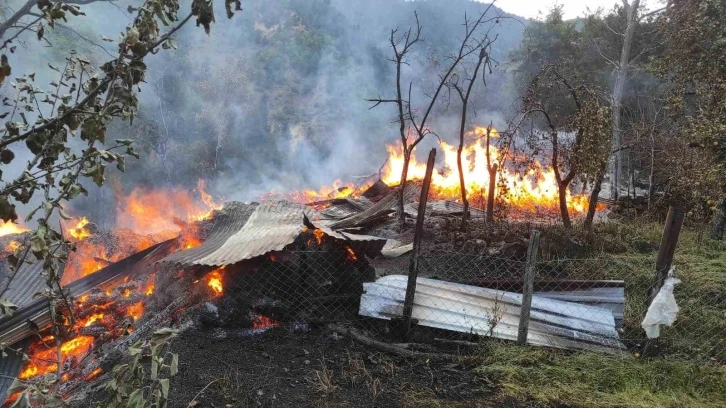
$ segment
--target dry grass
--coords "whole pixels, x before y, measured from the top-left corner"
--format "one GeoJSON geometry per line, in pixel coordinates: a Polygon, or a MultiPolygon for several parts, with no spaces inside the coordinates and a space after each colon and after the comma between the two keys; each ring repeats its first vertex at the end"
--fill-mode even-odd
{"type": "Polygon", "coordinates": [[[326,395],[332,394],[339,390],[339,386],[336,384],[333,371],[328,368],[325,358],[321,355],[320,362],[320,369],[313,370],[311,374],[311,382],[316,392],[326,395]]]}

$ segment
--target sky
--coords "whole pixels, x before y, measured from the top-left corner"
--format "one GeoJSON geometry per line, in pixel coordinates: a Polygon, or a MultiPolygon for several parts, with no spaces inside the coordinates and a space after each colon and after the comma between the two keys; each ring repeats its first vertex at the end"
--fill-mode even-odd
{"type": "Polygon", "coordinates": [[[528,18],[538,18],[541,11],[543,16],[551,6],[556,3],[563,5],[564,17],[567,19],[579,17],[583,16],[586,12],[588,7],[593,11],[600,7],[608,9],[621,1],[618,0],[496,0],[495,5],[507,12],[528,18]]]}

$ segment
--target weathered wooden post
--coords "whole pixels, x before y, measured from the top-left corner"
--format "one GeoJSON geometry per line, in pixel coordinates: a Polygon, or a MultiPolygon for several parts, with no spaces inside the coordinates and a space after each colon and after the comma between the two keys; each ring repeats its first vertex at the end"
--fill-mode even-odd
{"type": "Polygon", "coordinates": [[[648,299],[648,304],[645,306],[650,306],[650,304],[666,280],[668,272],[673,264],[673,260],[679,236],[685,217],[685,208],[674,206],[670,206],[666,220],[660,245],[656,260],[656,280],[651,289],[648,299]]]}
{"type": "Polygon", "coordinates": [[[413,248],[411,254],[409,265],[409,272],[402,316],[401,328],[402,332],[402,337],[407,338],[411,328],[411,319],[416,288],[416,281],[418,273],[418,260],[421,244],[423,225],[430,186],[436,155],[436,149],[432,149],[429,154],[425,176],[422,186],[415,229],[414,231],[413,248]]]}
{"type": "Polygon", "coordinates": [[[527,341],[528,331],[533,293],[538,247],[539,246],[540,232],[536,230],[532,230],[530,236],[525,269],[523,290],[521,310],[519,323],[517,344],[521,345],[525,345],[527,341]]]}

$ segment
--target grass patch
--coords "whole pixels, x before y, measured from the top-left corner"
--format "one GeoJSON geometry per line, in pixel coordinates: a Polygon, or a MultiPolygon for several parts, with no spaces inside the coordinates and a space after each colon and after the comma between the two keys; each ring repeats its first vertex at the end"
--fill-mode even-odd
{"type": "Polygon", "coordinates": [[[574,353],[539,348],[517,347],[492,342],[488,344],[484,363],[474,371],[495,389],[498,400],[529,401],[546,406],[607,407],[721,407],[726,405],[726,367],[718,364],[658,358],[645,360],[637,360],[586,352],[574,353]]]}

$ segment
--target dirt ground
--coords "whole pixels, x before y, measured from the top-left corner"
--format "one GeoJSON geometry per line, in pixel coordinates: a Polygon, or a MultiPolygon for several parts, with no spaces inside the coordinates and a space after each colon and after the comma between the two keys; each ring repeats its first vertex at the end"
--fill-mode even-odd
{"type": "Polygon", "coordinates": [[[324,329],[294,329],[279,327],[252,336],[241,331],[188,331],[173,342],[172,351],[179,354],[180,372],[172,381],[170,407],[224,408],[239,407],[480,407],[502,406],[490,402],[491,393],[486,384],[480,383],[468,367],[455,363],[442,363],[430,364],[424,361],[410,361],[366,349],[348,339],[333,334],[324,329]]]}

